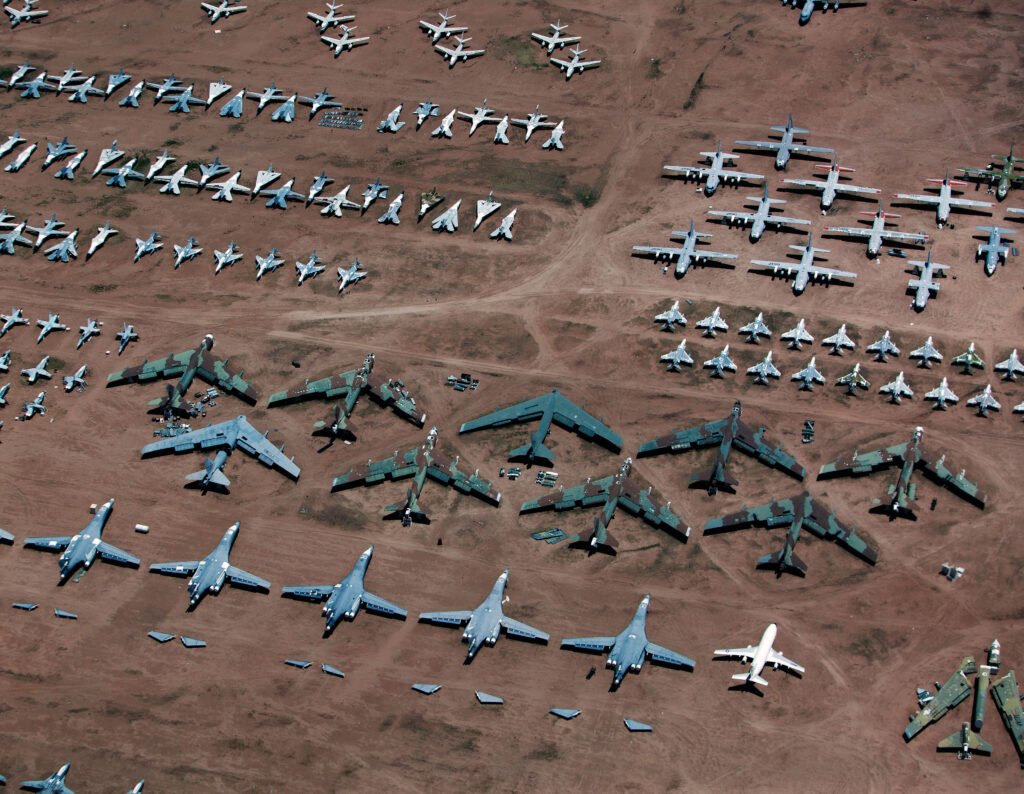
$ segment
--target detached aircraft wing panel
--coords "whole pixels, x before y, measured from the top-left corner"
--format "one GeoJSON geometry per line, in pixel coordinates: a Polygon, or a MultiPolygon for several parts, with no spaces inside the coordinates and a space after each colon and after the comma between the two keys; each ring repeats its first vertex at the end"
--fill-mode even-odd
{"type": "Polygon", "coordinates": [[[879,470],[893,464],[897,459],[902,460],[909,444],[905,443],[866,453],[858,453],[856,457],[840,458],[821,467],[819,476],[829,474],[851,472],[857,474],[879,470]]]}
{"type": "Polygon", "coordinates": [[[202,561],[198,560],[188,561],[174,562],[151,564],[149,568],[150,572],[156,572],[173,575],[179,575],[183,576],[190,575],[197,569],[202,561]]]}
{"type": "Polygon", "coordinates": [[[201,352],[198,362],[197,375],[224,392],[230,393],[254,405],[257,399],[257,394],[252,385],[241,377],[241,372],[236,372],[228,366],[227,362],[215,359],[211,352],[204,348],[201,352]]]}
{"type": "Polygon", "coordinates": [[[745,508],[717,519],[713,519],[706,524],[705,531],[718,530],[738,529],[758,523],[765,523],[771,526],[791,521],[794,516],[794,506],[791,497],[774,501],[752,508],[745,508]]]}
{"type": "Polygon", "coordinates": [[[351,370],[317,380],[308,382],[300,386],[272,395],[269,400],[269,406],[316,398],[330,399],[346,395],[352,387],[357,370],[351,370]]]}
{"type": "Polygon", "coordinates": [[[523,503],[520,512],[524,513],[552,509],[557,511],[603,503],[608,493],[609,486],[615,477],[611,476],[588,483],[584,483],[561,491],[555,491],[533,500],[523,503]]]}
{"type": "Polygon", "coordinates": [[[180,452],[189,451],[197,447],[205,449],[226,443],[226,436],[222,431],[222,427],[212,425],[202,429],[167,438],[148,444],[143,448],[141,453],[144,457],[170,451],[180,452]]]}
{"type": "Polygon", "coordinates": [[[72,539],[71,535],[61,537],[40,537],[26,538],[23,545],[44,550],[61,550],[67,547],[72,539]]]}
{"type": "Polygon", "coordinates": [[[408,615],[406,610],[394,604],[367,592],[364,592],[361,597],[361,601],[367,609],[381,613],[391,615],[397,615],[404,618],[408,615]]]}
{"type": "Polygon", "coordinates": [[[269,590],[271,586],[270,582],[234,566],[230,566],[225,570],[226,577],[236,584],[252,588],[269,590]]]}
{"type": "Polygon", "coordinates": [[[501,624],[508,634],[512,635],[545,642],[549,641],[549,635],[526,624],[507,617],[503,616],[501,620],[501,624]]]}
{"type": "Polygon", "coordinates": [[[139,559],[110,544],[102,541],[97,548],[97,553],[105,559],[118,563],[137,566],[141,563],[139,559]]]}
{"type": "Polygon", "coordinates": [[[646,653],[649,654],[652,660],[658,663],[679,667],[695,667],[695,661],[689,658],[658,645],[648,642],[646,648],[646,653]]]}
{"type": "Polygon", "coordinates": [[[293,597],[307,599],[317,601],[322,601],[330,595],[334,588],[331,586],[287,586],[282,588],[282,593],[287,594],[293,597]]]}
{"type": "Polygon", "coordinates": [[[418,620],[452,625],[460,625],[469,621],[473,615],[472,611],[451,611],[447,612],[422,612],[418,620]]]}
{"type": "Polygon", "coordinates": [[[411,456],[415,458],[416,450],[410,450],[405,453],[384,460],[372,462],[366,465],[354,468],[334,480],[334,488],[347,487],[362,484],[370,485],[388,479],[397,479],[415,474],[416,466],[406,466],[406,460],[411,456]]]}
{"type": "Polygon", "coordinates": [[[566,648],[573,648],[586,651],[607,651],[615,645],[617,637],[593,637],[573,638],[563,639],[561,643],[561,647],[566,648]]]}
{"type": "Polygon", "coordinates": [[[718,420],[698,426],[657,437],[652,441],[641,445],[639,454],[649,454],[666,450],[681,451],[720,444],[722,440],[722,429],[728,420],[718,420]]]}
{"type": "Polygon", "coordinates": [[[652,496],[647,490],[643,489],[632,479],[624,478],[622,485],[622,489],[619,496],[619,505],[628,511],[640,516],[648,523],[656,527],[664,526],[674,530],[680,527],[681,519],[666,506],[652,496]]]}

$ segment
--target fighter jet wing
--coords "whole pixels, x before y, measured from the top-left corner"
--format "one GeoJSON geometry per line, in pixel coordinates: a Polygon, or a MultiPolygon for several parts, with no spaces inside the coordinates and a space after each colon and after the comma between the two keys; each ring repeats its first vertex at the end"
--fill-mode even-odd
{"type": "Polygon", "coordinates": [[[418,447],[379,461],[370,461],[366,465],[355,467],[345,474],[341,475],[334,480],[332,488],[336,490],[345,487],[349,487],[360,484],[371,485],[386,479],[395,480],[414,475],[418,468],[415,461],[418,447]]]}
{"type": "Polygon", "coordinates": [[[784,452],[781,446],[773,447],[763,441],[763,431],[754,431],[742,421],[738,421],[733,443],[738,447],[757,457],[764,464],[781,469],[801,480],[806,476],[806,469],[796,462],[795,458],[784,452]]]}
{"type": "Polygon", "coordinates": [[[987,500],[987,495],[979,490],[976,483],[972,483],[964,477],[962,473],[954,474],[945,466],[945,455],[938,456],[927,450],[919,447],[920,455],[920,465],[923,470],[943,484],[970,501],[976,502],[983,506],[987,500]]]}
{"type": "Polygon", "coordinates": [[[66,548],[71,542],[71,536],[66,536],[62,537],[43,537],[27,538],[23,541],[25,546],[47,550],[60,550],[66,548]]]}
{"type": "Polygon", "coordinates": [[[859,474],[877,470],[889,466],[897,459],[902,460],[906,452],[908,444],[904,443],[866,453],[856,453],[854,457],[841,457],[821,467],[819,476],[851,472],[855,474],[859,474]]]}
{"type": "Polygon", "coordinates": [[[779,666],[801,673],[805,673],[805,668],[789,659],[773,649],[770,650],[767,658],[767,662],[774,665],[779,666]]]}
{"type": "Polygon", "coordinates": [[[689,658],[658,645],[648,642],[646,648],[646,653],[650,655],[652,661],[663,664],[679,667],[695,667],[695,661],[689,658]]]}
{"type": "Polygon", "coordinates": [[[370,593],[364,592],[361,597],[362,602],[366,608],[381,613],[391,615],[397,615],[403,617],[407,617],[407,611],[393,604],[370,593]]]}
{"type": "Polygon", "coordinates": [[[501,495],[494,487],[491,482],[480,477],[478,471],[469,475],[458,468],[458,463],[438,452],[433,450],[430,462],[427,467],[427,474],[434,479],[467,494],[471,493],[496,505],[500,503],[501,495]]]}
{"type": "Polygon", "coordinates": [[[526,624],[507,617],[503,616],[501,620],[501,624],[508,634],[525,638],[546,642],[549,640],[549,635],[526,624]]]}
{"type": "Polygon", "coordinates": [[[716,445],[722,442],[722,429],[728,420],[724,419],[707,423],[703,425],[663,435],[641,445],[638,452],[639,456],[648,455],[670,450],[676,452],[716,445]]]}
{"type": "Polygon", "coordinates": [[[613,647],[615,644],[617,637],[588,637],[563,639],[560,647],[567,648],[565,647],[574,648],[586,651],[605,651],[613,647]]]}
{"type": "Polygon", "coordinates": [[[473,611],[451,611],[449,612],[429,612],[421,613],[419,617],[420,621],[457,625],[467,622],[472,618],[473,611]]]}
{"type": "Polygon", "coordinates": [[[149,565],[149,571],[173,575],[190,575],[198,568],[201,562],[199,559],[194,561],[189,561],[173,562],[153,564],[149,565]]]}
{"type": "Polygon", "coordinates": [[[270,582],[254,575],[234,566],[228,566],[224,574],[234,583],[246,587],[269,590],[271,586],[270,582]]]}
{"type": "Polygon", "coordinates": [[[140,563],[139,559],[108,543],[104,542],[100,542],[97,548],[97,553],[105,559],[115,562],[134,566],[138,567],[140,563]]]}
{"type": "Polygon", "coordinates": [[[328,597],[334,589],[333,586],[287,586],[282,588],[282,594],[286,594],[298,598],[302,598],[316,601],[320,601],[328,597]]]}
{"type": "Polygon", "coordinates": [[[272,395],[269,399],[269,406],[316,398],[331,399],[346,395],[351,389],[359,370],[353,369],[314,381],[308,381],[303,385],[272,395]]]}

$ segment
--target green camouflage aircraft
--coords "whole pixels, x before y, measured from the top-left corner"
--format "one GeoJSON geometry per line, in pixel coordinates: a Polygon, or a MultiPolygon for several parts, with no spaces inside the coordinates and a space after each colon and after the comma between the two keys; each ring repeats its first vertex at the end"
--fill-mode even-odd
{"type": "Polygon", "coordinates": [[[371,353],[366,356],[362,368],[347,371],[318,380],[272,395],[269,399],[269,407],[279,406],[314,398],[331,399],[342,396],[343,401],[335,412],[332,422],[316,422],[314,435],[322,435],[338,438],[355,439],[353,427],[349,420],[359,396],[366,390],[378,403],[392,408],[421,428],[427,416],[417,408],[415,399],[404,389],[404,384],[391,378],[385,378],[373,372],[375,356],[371,353]]]}
{"type": "Polygon", "coordinates": [[[972,368],[976,368],[980,369],[984,368],[985,362],[977,353],[975,343],[972,341],[965,352],[954,357],[950,363],[954,366],[963,366],[962,374],[967,375],[972,375],[972,368]]]}
{"type": "Polygon", "coordinates": [[[972,751],[986,755],[991,754],[992,748],[990,744],[981,738],[979,734],[972,730],[970,723],[965,721],[957,732],[939,741],[937,749],[941,751],[945,750],[957,752],[959,760],[967,760],[971,758],[972,751]]]}
{"type": "Polygon", "coordinates": [[[904,739],[907,743],[927,726],[939,720],[950,710],[966,699],[971,694],[971,687],[965,675],[975,673],[977,669],[973,656],[967,656],[963,660],[957,670],[946,683],[939,687],[937,692],[912,719],[902,734],[904,739]]]}
{"type": "Polygon", "coordinates": [[[877,561],[877,551],[856,535],[856,527],[848,527],[837,519],[834,511],[830,512],[805,491],[797,496],[778,500],[773,499],[767,504],[748,509],[745,505],[740,511],[708,521],[704,529],[704,534],[708,534],[738,529],[760,524],[768,528],[789,525],[783,547],[780,551],[761,557],[757,562],[757,568],[774,568],[778,577],[786,571],[803,577],[808,567],[793,551],[804,526],[821,539],[832,539],[845,548],[871,564],[877,561]]]}
{"type": "Polygon", "coordinates": [[[189,410],[184,401],[195,376],[225,392],[232,394],[250,404],[256,404],[257,395],[251,384],[243,379],[244,371],[236,373],[228,367],[228,359],[216,360],[210,352],[214,344],[214,336],[209,333],[195,350],[176,353],[155,361],[145,361],[140,365],[126,368],[108,376],[107,387],[131,383],[143,383],[160,378],[180,377],[176,386],[168,384],[166,397],[151,401],[151,413],[181,416],[188,415],[189,410]]]}
{"type": "Polygon", "coordinates": [[[1024,767],[1024,711],[1021,704],[1021,697],[1015,677],[1014,671],[1011,671],[993,684],[990,691],[1003,721],[1013,740],[1017,752],[1024,767]]]}
{"type": "Polygon", "coordinates": [[[630,512],[641,517],[652,526],[662,529],[685,541],[689,537],[690,529],[677,514],[671,511],[671,503],[663,505],[651,495],[651,489],[644,490],[629,476],[633,461],[628,457],[617,474],[597,480],[588,479],[585,483],[566,490],[561,490],[522,504],[520,512],[525,513],[551,509],[558,511],[596,505],[603,505],[601,515],[594,518],[593,528],[588,537],[577,534],[570,537],[570,547],[585,548],[592,554],[595,550],[615,555],[618,542],[607,530],[617,507],[621,506],[630,512]]]}
{"type": "Polygon", "coordinates": [[[888,487],[889,503],[878,508],[893,517],[899,516],[917,520],[909,502],[916,500],[916,485],[910,481],[915,468],[920,468],[940,484],[948,488],[965,500],[983,509],[987,500],[987,495],[978,489],[977,485],[965,479],[963,470],[956,476],[946,467],[945,454],[939,455],[920,446],[924,428],[917,427],[909,442],[862,454],[855,451],[851,457],[841,457],[821,467],[818,478],[823,479],[846,474],[860,475],[872,472],[900,462],[901,470],[897,481],[888,487]]]}
{"type": "Polygon", "coordinates": [[[1008,155],[992,155],[992,160],[985,169],[968,168],[964,167],[959,169],[966,175],[987,183],[996,185],[996,195],[998,200],[1002,201],[1012,187],[1018,187],[1024,183],[1024,174],[1016,169],[1024,168],[1024,159],[1014,157],[1012,144],[1008,155]]]}

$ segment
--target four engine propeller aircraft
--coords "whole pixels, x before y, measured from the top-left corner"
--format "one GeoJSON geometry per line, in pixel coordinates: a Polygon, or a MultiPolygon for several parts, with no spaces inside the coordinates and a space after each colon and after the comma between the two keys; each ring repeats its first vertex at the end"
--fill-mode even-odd
{"type": "MultiPolygon", "coordinates": [[[[748,141],[740,140],[734,141],[735,145],[765,150],[776,151],[775,169],[785,169],[792,154],[805,155],[834,154],[834,150],[830,148],[809,146],[804,143],[795,143],[796,137],[805,135],[809,133],[808,129],[800,128],[793,125],[791,113],[785,126],[770,126],[771,131],[779,133],[779,141],[748,141]]],[[[801,136],[799,140],[805,140],[801,136]]]]}
{"type": "Polygon", "coordinates": [[[700,152],[701,156],[708,160],[708,166],[679,166],[669,165],[663,166],[663,170],[669,172],[669,176],[680,175],[686,178],[692,177],[698,180],[705,180],[704,194],[709,197],[714,194],[721,182],[760,181],[765,180],[763,175],[734,171],[725,169],[725,161],[738,159],[739,155],[722,152],[720,140],[715,152],[700,152]]]}
{"type": "Polygon", "coordinates": [[[765,666],[770,665],[775,669],[782,667],[787,670],[800,674],[805,673],[805,668],[789,659],[772,647],[777,633],[777,624],[771,623],[765,630],[757,646],[748,646],[744,648],[721,649],[714,652],[715,657],[739,657],[742,663],[750,662],[750,666],[747,672],[733,675],[731,679],[741,681],[745,685],[762,685],[767,687],[768,683],[761,675],[765,666]]]}
{"type": "Polygon", "coordinates": [[[828,173],[824,180],[784,179],[783,183],[794,185],[800,188],[813,191],[822,191],[820,206],[823,216],[832,205],[837,195],[846,193],[855,195],[872,194],[878,194],[881,190],[853,185],[839,181],[844,173],[852,173],[855,169],[838,166],[836,156],[830,165],[816,164],[815,168],[827,170],[828,173]]]}
{"type": "Polygon", "coordinates": [[[768,188],[766,184],[762,196],[746,196],[746,204],[754,203],[758,206],[754,212],[736,211],[708,210],[708,214],[724,218],[727,225],[750,225],[749,240],[755,244],[762,236],[767,226],[771,224],[778,232],[795,225],[810,225],[810,220],[775,215],[771,215],[771,206],[775,204],[786,204],[785,200],[768,197],[768,188]]]}
{"type": "MultiPolygon", "coordinates": [[[[1016,234],[1015,230],[997,226],[975,226],[976,230],[988,233],[986,241],[978,245],[976,259],[983,258],[985,271],[988,276],[992,276],[1000,263],[1005,263],[1008,255],[1011,251],[1011,246],[1005,244],[1002,238],[1016,234]]],[[[1013,248],[1014,256],[1017,250],[1013,248]]]]}
{"type": "Polygon", "coordinates": [[[774,276],[780,274],[784,277],[794,277],[792,288],[793,294],[800,295],[811,281],[817,280],[829,285],[833,279],[855,279],[858,274],[813,264],[817,253],[829,253],[829,249],[821,249],[813,247],[813,235],[809,235],[807,245],[792,245],[788,247],[800,253],[799,263],[752,259],[750,264],[758,266],[749,270],[753,272],[762,272],[774,276]]]}
{"type": "Polygon", "coordinates": [[[967,168],[959,168],[966,175],[995,186],[995,194],[999,201],[1004,200],[1010,189],[1024,184],[1024,174],[1020,170],[1024,165],[1024,159],[1015,157],[1012,144],[1008,155],[992,155],[992,160],[985,169],[967,168]]]}
{"type": "Polygon", "coordinates": [[[843,236],[867,238],[867,256],[873,258],[878,257],[883,240],[889,243],[902,243],[916,245],[922,245],[929,239],[926,234],[900,232],[886,228],[887,220],[891,218],[897,218],[901,215],[884,212],[882,203],[879,202],[878,210],[874,212],[860,212],[859,214],[869,216],[872,220],[870,228],[864,227],[826,227],[827,236],[843,236]]]}
{"type": "Polygon", "coordinates": [[[948,169],[943,179],[926,179],[927,182],[938,185],[938,193],[924,194],[895,194],[894,197],[909,202],[934,205],[936,209],[936,219],[937,227],[941,229],[948,221],[950,213],[953,208],[965,211],[984,214],[992,214],[986,209],[993,206],[993,202],[978,201],[952,196],[954,188],[966,187],[969,183],[958,180],[950,180],[948,169]]]}
{"type": "Polygon", "coordinates": [[[908,280],[907,293],[912,293],[914,297],[911,305],[917,311],[922,311],[927,304],[930,297],[940,291],[940,285],[935,280],[935,276],[944,277],[944,271],[950,269],[948,265],[940,264],[932,261],[931,256],[931,248],[924,261],[907,261],[918,277],[908,280]]]}
{"type": "Polygon", "coordinates": [[[688,231],[671,231],[671,237],[682,237],[682,247],[666,247],[639,245],[633,246],[633,255],[651,255],[657,261],[663,260],[668,261],[675,260],[675,274],[678,279],[684,276],[693,264],[706,262],[717,259],[737,259],[735,254],[717,252],[697,247],[701,238],[711,238],[712,234],[695,231],[693,218],[688,231]]]}
{"type": "Polygon", "coordinates": [[[799,6],[800,10],[799,25],[806,25],[810,20],[816,7],[821,7],[823,13],[828,11],[831,8],[835,13],[841,7],[862,6],[867,5],[866,0],[782,0],[783,5],[791,4],[795,8],[799,6]]]}
{"type": "Polygon", "coordinates": [[[646,522],[684,541],[689,537],[690,528],[681,517],[671,510],[671,503],[664,505],[652,495],[651,488],[644,489],[631,477],[632,459],[627,457],[617,474],[596,480],[587,479],[586,483],[567,489],[560,488],[557,492],[522,503],[520,514],[552,509],[557,511],[597,505],[602,505],[602,514],[594,518],[593,528],[588,536],[577,534],[570,537],[570,547],[587,549],[590,555],[597,551],[614,555],[619,543],[608,531],[608,526],[614,516],[617,507],[621,506],[628,511],[643,518],[646,522]]]}

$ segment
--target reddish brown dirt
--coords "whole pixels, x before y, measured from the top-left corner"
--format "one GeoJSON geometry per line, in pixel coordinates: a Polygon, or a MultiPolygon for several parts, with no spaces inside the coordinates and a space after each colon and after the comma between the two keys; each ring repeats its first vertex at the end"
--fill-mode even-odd
{"type": "MultiPolygon", "coordinates": [[[[122,792],[144,775],[148,791],[535,790],[953,790],[1019,787],[1021,769],[992,706],[984,733],[995,754],[967,765],[934,752],[936,742],[956,729],[969,704],[906,746],[900,737],[918,686],[947,678],[961,657],[1001,639],[1007,670],[1024,658],[1017,509],[1024,444],[1012,407],[1024,399],[1020,384],[993,382],[1003,413],[980,419],[963,407],[933,413],[919,398],[946,373],[963,401],[991,379],[991,364],[1023,344],[1020,261],[1013,259],[990,280],[973,260],[973,225],[1005,219],[962,216],[934,236],[934,257],[955,272],[921,316],[910,311],[900,259],[865,260],[862,245],[831,240],[828,264],[860,273],[854,288],[812,286],[797,299],[785,283],[746,273],[748,257],[779,258],[799,238],[769,234],[754,248],[742,232],[704,223],[706,208],[735,208],[758,187],[723,188],[709,201],[689,184],[660,178],[663,163],[696,163],[698,151],[764,135],[790,112],[818,144],[836,148],[858,184],[914,193],[949,167],[982,165],[1022,136],[1021,17],[979,2],[873,2],[797,26],[797,12],[773,2],[595,3],[587,11],[546,4],[453,4],[487,55],[449,72],[415,25],[435,9],[405,1],[351,6],[372,44],[333,61],[304,16],[314,2],[250,3],[250,12],[210,27],[194,3],[84,1],[55,5],[45,23],[6,33],[0,61],[109,73],[119,68],[154,81],[173,71],[203,93],[209,80],[311,94],[325,84],[347,104],[369,108],[363,132],[328,130],[299,117],[286,127],[248,105],[238,123],[209,112],[170,116],[146,94],[136,111],[93,100],[84,106],[0,94],[3,129],[41,142],[66,136],[91,152],[73,184],[40,172],[41,152],[18,174],[0,173],[0,193],[10,211],[35,223],[55,212],[87,240],[107,218],[122,232],[88,263],[49,264],[40,253],[3,258],[2,306],[20,305],[33,320],[52,310],[75,329],[89,316],[105,321],[104,334],[76,352],[74,331],[37,344],[23,327],[0,341],[13,357],[0,456],[0,523],[18,539],[1,550],[0,602],[38,601],[36,613],[7,612],[0,656],[4,708],[0,768],[13,781],[44,776],[67,760],[75,790],[122,792]],[[330,495],[330,478],[361,462],[418,444],[425,434],[364,400],[354,412],[359,441],[320,453],[309,426],[328,412],[326,403],[265,410],[265,397],[302,379],[357,366],[372,349],[380,369],[404,379],[441,432],[442,447],[492,477],[530,427],[456,436],[463,420],[557,386],[623,434],[627,455],[656,433],[724,416],[735,399],[812,471],[839,454],[906,440],[915,424],[991,495],[984,513],[922,480],[917,523],[867,513],[895,474],[806,485],[880,548],[875,568],[813,537],[798,548],[811,570],[804,580],[753,570],[753,560],[781,544],[779,529],[700,537],[708,518],[799,490],[791,479],[737,456],[738,493],[711,496],[684,488],[690,473],[710,464],[711,452],[642,460],[635,467],[695,528],[688,545],[666,539],[627,514],[614,519],[622,554],[590,557],[530,540],[528,533],[555,525],[582,531],[592,514],[517,516],[516,506],[539,493],[530,476],[503,484],[500,510],[429,484],[422,495],[435,523],[408,529],[378,520],[383,506],[402,498],[404,482],[330,495]],[[201,495],[180,487],[201,456],[138,460],[153,427],[143,409],[163,386],[102,388],[106,375],[124,365],[193,347],[208,331],[263,395],[256,409],[223,397],[208,418],[219,421],[244,411],[304,468],[296,485],[239,454],[230,461],[231,495],[201,495]],[[113,137],[131,153],[227,162],[248,183],[270,160],[303,190],[321,169],[357,194],[377,176],[407,196],[399,228],[374,223],[384,206],[330,220],[295,204],[284,214],[241,199],[228,206],[197,196],[163,197],[154,185],[118,191],[86,176],[113,137]],[[704,360],[729,341],[739,366],[748,367],[772,348],[786,379],[811,353],[744,344],[734,331],[761,309],[777,334],[803,316],[818,339],[846,321],[860,349],[839,361],[812,347],[831,379],[865,356],[861,349],[890,328],[904,356],[864,367],[873,391],[849,400],[831,386],[800,394],[788,381],[762,389],[740,375],[713,382],[700,371],[666,374],[656,357],[682,338],[657,331],[649,318],[683,297],[693,353],[704,360]],[[411,611],[472,608],[505,566],[512,568],[508,613],[552,633],[548,649],[504,639],[465,667],[457,632],[363,615],[324,641],[317,607],[279,598],[280,585],[334,583],[371,542],[377,548],[367,587],[411,611]],[[467,110],[481,101],[519,117],[536,105],[566,123],[565,152],[541,151],[543,136],[494,148],[488,126],[469,139],[460,120],[452,142],[429,138],[435,122],[382,137],[372,128],[400,101],[408,114],[425,97],[467,110]],[[698,660],[694,674],[649,666],[609,694],[609,671],[584,679],[596,659],[556,649],[561,637],[619,632],[646,591],[653,594],[650,639],[698,660]],[[107,539],[144,560],[141,572],[101,565],[60,589],[54,557],[19,547],[25,536],[71,534],[87,522],[87,505],[117,497],[107,539]],[[269,597],[229,588],[187,615],[184,581],[146,574],[148,563],[203,555],[234,520],[243,524],[232,562],[275,583],[269,597]],[[662,244],[692,216],[715,236],[711,247],[740,254],[736,270],[695,268],[680,282],[628,254],[633,243],[662,244]],[[774,671],[762,698],[727,688],[739,664],[711,662],[713,648],[754,642],[769,620],[779,622],[778,648],[807,667],[803,681],[774,671]],[[525,37],[561,16],[603,65],[566,84],[525,37]],[[91,385],[80,395],[47,383],[48,415],[15,423],[17,407],[38,392],[15,374],[49,352],[64,374],[86,362],[91,385]],[[464,207],[458,234],[441,237],[414,221],[419,193],[434,186],[464,207]],[[905,355],[932,333],[948,361],[930,372],[913,369],[905,355]],[[904,367],[917,397],[889,407],[874,389],[904,367]],[[358,255],[372,275],[338,298],[332,271],[358,255]],[[701,340],[691,326],[720,304],[732,330],[717,340],[701,340]],[[989,366],[962,377],[947,362],[973,339],[989,366]],[[510,206],[521,206],[512,244],[497,245],[484,236],[510,206]],[[293,262],[317,250],[330,270],[296,289],[293,262]],[[492,189],[506,207],[474,234],[472,203],[492,189]],[[142,338],[120,358],[104,355],[123,319],[135,323],[142,338]],[[213,277],[212,252],[234,238],[246,262],[213,277]],[[257,284],[252,256],[277,245],[288,262],[257,284]],[[172,247],[194,234],[207,251],[177,271],[170,268],[172,247]],[[132,265],[133,239],[157,228],[166,250],[132,265]],[[285,657],[327,662],[346,671],[345,681],[283,666],[285,657]],[[146,639],[152,628],[206,639],[202,651],[146,639]],[[452,393],[444,377],[467,370],[482,378],[478,392],[452,393]],[[553,706],[582,708],[579,719],[564,724],[545,713],[553,706]],[[937,576],[946,559],[968,569],[956,584],[937,576]],[[506,697],[498,710],[476,705],[475,688],[506,697]],[[627,735],[624,716],[653,724],[653,735],[627,735]],[[409,691],[420,680],[445,686],[430,699],[409,691]],[[799,444],[801,422],[817,419],[815,443],[799,444]],[[79,613],[77,623],[55,620],[53,606],[79,613]],[[704,87],[683,110],[701,73],[704,87]],[[600,193],[589,209],[577,197],[600,193]]],[[[621,458],[556,428],[548,438],[565,484],[614,472],[621,458]]],[[[872,204],[842,200],[822,219],[814,196],[791,193],[786,213],[814,219],[816,242],[826,223],[848,225],[872,204]]],[[[899,229],[935,231],[928,212],[905,208],[899,229]]],[[[738,167],[778,180],[770,158],[744,153],[738,167]]],[[[808,161],[793,161],[789,176],[810,174],[808,161]]]]}

